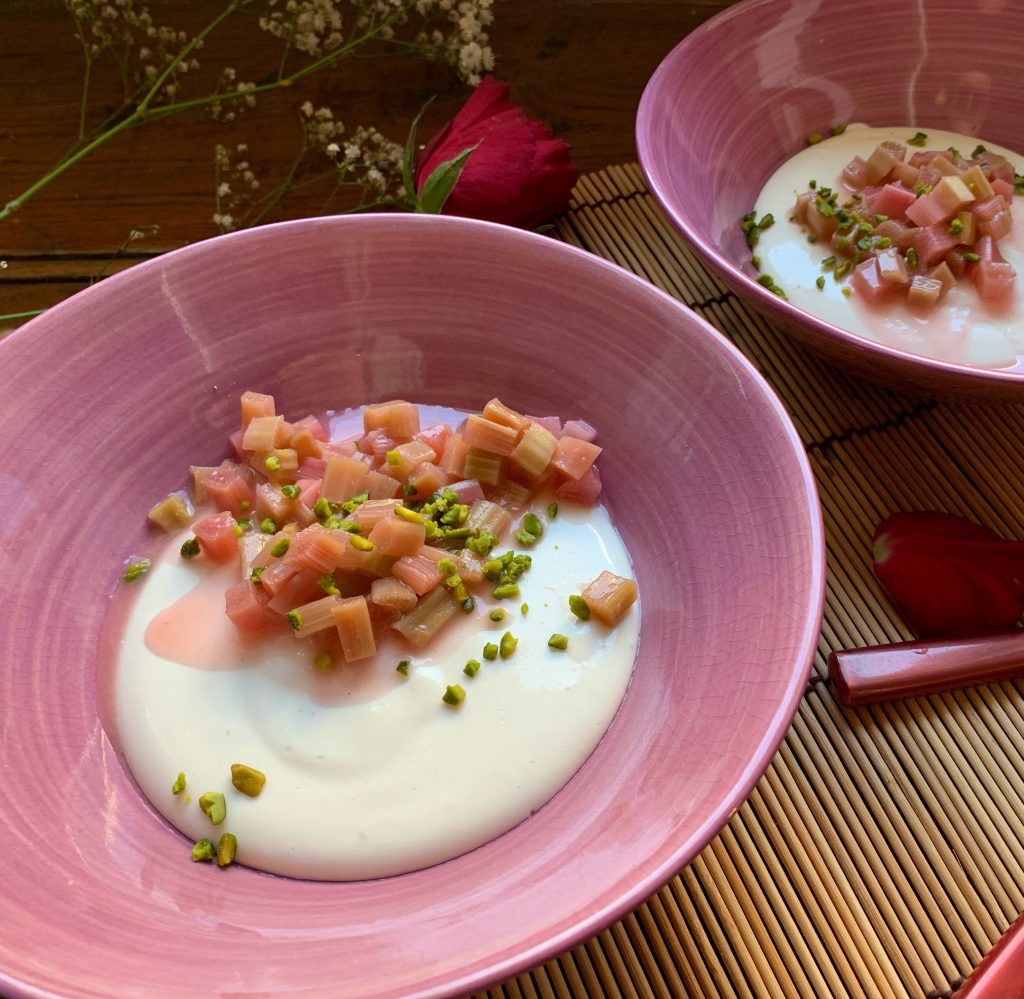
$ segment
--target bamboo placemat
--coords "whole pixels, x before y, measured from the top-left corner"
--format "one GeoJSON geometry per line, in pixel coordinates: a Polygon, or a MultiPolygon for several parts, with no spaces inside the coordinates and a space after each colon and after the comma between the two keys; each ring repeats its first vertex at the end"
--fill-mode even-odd
{"type": "Polygon", "coordinates": [[[691,306],[733,341],[776,388],[802,438],[817,479],[828,542],[827,604],[811,682],[784,743],[748,800],[719,835],[670,883],[610,929],[562,956],[489,990],[478,997],[694,996],[699,997],[912,997],[947,995],[1024,908],[1024,701],[1014,682],[852,710],[841,709],[824,679],[830,650],[911,638],[870,572],[870,540],[875,523],[897,510],[938,509],[968,516],[1007,537],[1024,537],[1024,409],[1015,405],[954,405],[906,397],[849,377],[810,356],[746,307],[695,259],[660,212],[636,165],[608,168],[581,180],[570,210],[557,226],[559,236],[631,270],[691,306]]]}

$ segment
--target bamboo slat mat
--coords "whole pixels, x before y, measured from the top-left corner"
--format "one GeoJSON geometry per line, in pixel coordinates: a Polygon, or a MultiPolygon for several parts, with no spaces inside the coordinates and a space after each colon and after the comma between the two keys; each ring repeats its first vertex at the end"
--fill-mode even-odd
{"type": "MultiPolygon", "coordinates": [[[[814,679],[809,686],[785,741],[752,794],[725,828],[679,875],[621,922],[560,957],[478,995],[478,999],[621,996],[772,997],[912,997],[947,995],[1024,908],[1024,697],[1014,682],[852,710],[839,707],[828,685],[814,679]]],[[[810,356],[746,307],[693,257],[661,213],[634,164],[583,177],[569,212],[558,224],[558,236],[631,270],[691,306],[733,341],[775,387],[799,431],[817,479],[829,547],[825,618],[813,669],[823,679],[830,650],[911,638],[870,572],[870,540],[875,523],[897,510],[938,509],[968,516],[1007,537],[1024,537],[1024,408],[1014,405],[955,405],[907,397],[849,377],[810,356]]]]}

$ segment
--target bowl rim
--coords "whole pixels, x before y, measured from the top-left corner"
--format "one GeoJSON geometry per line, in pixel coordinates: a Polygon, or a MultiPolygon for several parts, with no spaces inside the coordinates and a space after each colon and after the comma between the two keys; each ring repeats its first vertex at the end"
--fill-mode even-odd
{"type": "Polygon", "coordinates": [[[678,65],[724,25],[761,8],[790,5],[793,0],[742,0],[734,5],[713,15],[679,41],[665,56],[647,82],[638,105],[635,127],[635,139],[639,163],[648,188],[665,214],[686,239],[693,249],[729,283],[740,285],[744,294],[758,303],[758,310],[788,325],[807,328],[816,336],[837,341],[867,359],[891,361],[905,370],[912,369],[925,376],[950,376],[962,384],[973,382],[991,386],[1024,385],[1024,370],[989,368],[939,359],[890,346],[848,331],[801,309],[771,292],[733,264],[692,225],[687,214],[675,206],[654,164],[658,158],[654,139],[654,124],[658,118],[655,106],[678,65]]]}
{"type": "MultiPolygon", "coordinates": [[[[772,385],[725,335],[680,301],[641,276],[586,249],[538,233],[484,221],[457,217],[376,212],[348,216],[316,217],[279,222],[196,241],[131,266],[75,294],[18,327],[0,341],[0,363],[6,342],[22,342],[32,331],[99,297],[114,294],[138,272],[160,269],[177,260],[210,252],[210,244],[255,239],[286,229],[336,226],[351,228],[437,226],[489,233],[491,239],[532,247],[561,256],[585,268],[603,271],[607,279],[678,312],[683,322],[696,327],[748,375],[764,403],[773,412],[799,471],[799,487],[805,510],[809,557],[804,581],[807,598],[794,625],[795,645],[789,678],[756,749],[739,776],[708,817],[657,866],[652,867],[599,908],[584,907],[585,915],[557,934],[546,936],[538,943],[484,959],[412,994],[427,997],[450,996],[486,988],[564,953],[603,930],[642,903],[679,873],[721,830],[746,799],[766,769],[788,731],[806,689],[820,635],[826,590],[826,550],[823,518],[812,468],[800,435],[772,385]]],[[[48,994],[0,969],[0,983],[12,997],[31,997],[48,994]]]]}

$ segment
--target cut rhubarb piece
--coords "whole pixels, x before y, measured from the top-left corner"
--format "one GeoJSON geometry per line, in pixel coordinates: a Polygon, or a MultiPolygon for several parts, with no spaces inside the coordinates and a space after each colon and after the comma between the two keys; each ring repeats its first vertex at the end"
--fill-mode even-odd
{"type": "Polygon", "coordinates": [[[901,288],[906,286],[910,280],[903,255],[894,248],[879,251],[875,258],[879,275],[883,285],[894,288],[901,288]]]}
{"type": "Polygon", "coordinates": [[[600,447],[589,442],[570,437],[563,436],[559,440],[551,463],[553,467],[563,474],[570,478],[579,479],[593,464],[602,451],[600,447]]]}
{"type": "Polygon", "coordinates": [[[225,607],[226,615],[241,635],[247,637],[259,635],[265,632],[276,620],[273,614],[268,611],[265,599],[259,588],[244,579],[225,590],[225,607]]]}
{"type": "Polygon", "coordinates": [[[369,539],[375,549],[386,555],[398,557],[415,554],[424,543],[426,535],[425,524],[406,521],[393,514],[389,517],[381,520],[370,530],[369,539]]]}
{"type": "Polygon", "coordinates": [[[324,473],[319,495],[331,503],[343,503],[364,491],[366,479],[369,471],[368,466],[358,458],[333,455],[326,460],[324,473]]]}
{"type": "Polygon", "coordinates": [[[453,432],[451,427],[447,424],[436,424],[422,431],[415,436],[415,440],[419,441],[428,446],[438,456],[442,455],[446,444],[453,432]]]}
{"type": "Polygon", "coordinates": [[[327,530],[319,524],[313,524],[296,534],[289,548],[282,558],[286,563],[300,569],[305,568],[324,574],[348,562],[353,568],[357,561],[349,553],[353,550],[350,541],[351,535],[341,530],[327,530]]]}
{"type": "Polygon", "coordinates": [[[340,602],[340,597],[329,595],[304,604],[292,609],[287,616],[296,638],[306,638],[313,634],[326,630],[335,626],[334,609],[340,602]]]}
{"type": "Polygon", "coordinates": [[[907,300],[909,304],[917,306],[932,306],[937,302],[943,291],[943,286],[940,280],[922,275],[914,275],[907,293],[907,300]]]}
{"type": "Polygon", "coordinates": [[[256,416],[251,419],[243,433],[242,442],[242,448],[247,451],[255,451],[268,452],[286,443],[290,432],[286,429],[283,417],[279,416],[256,416]]]}
{"type": "Polygon", "coordinates": [[[909,190],[898,184],[885,184],[870,201],[870,208],[872,212],[886,216],[890,219],[899,219],[904,217],[908,208],[915,203],[916,197],[913,191],[909,190]]]}
{"type": "Polygon", "coordinates": [[[321,574],[311,570],[304,569],[299,571],[284,583],[270,600],[267,605],[271,610],[283,616],[295,608],[323,596],[324,592],[318,581],[321,574]]]}
{"type": "Polygon", "coordinates": [[[844,168],[842,172],[842,182],[852,190],[859,191],[865,186],[866,161],[861,156],[855,156],[844,168]]]}
{"type": "Polygon", "coordinates": [[[863,173],[863,181],[865,185],[879,184],[886,179],[895,165],[902,161],[894,155],[893,150],[884,144],[879,144],[866,161],[863,173]]]}
{"type": "Polygon", "coordinates": [[[353,520],[357,521],[364,529],[364,534],[370,531],[378,522],[393,515],[394,509],[402,503],[397,499],[390,498],[386,499],[369,499],[358,506],[351,516],[353,520]]]}
{"type": "Polygon", "coordinates": [[[536,422],[530,422],[524,431],[519,441],[511,453],[511,460],[531,476],[540,475],[548,466],[555,452],[558,441],[554,434],[536,422]]]}
{"type": "Polygon", "coordinates": [[[505,457],[512,454],[521,432],[515,428],[500,424],[476,415],[470,415],[461,431],[464,441],[473,449],[477,449],[505,457]]]}
{"type": "Polygon", "coordinates": [[[196,522],[192,528],[204,554],[213,562],[226,562],[238,556],[235,532],[235,519],[230,512],[225,511],[196,522]]]}
{"type": "Polygon", "coordinates": [[[407,555],[398,559],[392,569],[393,576],[407,586],[418,596],[422,596],[441,582],[443,576],[436,563],[419,555],[407,555]]]}
{"type": "Polygon", "coordinates": [[[923,228],[935,226],[951,218],[955,209],[948,210],[931,193],[917,198],[905,211],[906,217],[917,226],[923,228]]]}
{"type": "Polygon", "coordinates": [[[402,614],[406,613],[416,606],[418,599],[417,595],[409,586],[393,576],[373,580],[371,588],[371,599],[372,603],[395,610],[402,614]]]}
{"type": "Polygon", "coordinates": [[[578,479],[566,479],[555,490],[556,499],[560,502],[570,501],[590,506],[596,505],[599,500],[602,490],[602,485],[597,466],[593,466],[578,479]]]}
{"type": "Polygon", "coordinates": [[[368,606],[365,597],[359,596],[338,601],[332,608],[332,612],[346,663],[373,657],[376,653],[376,643],[368,606]]]}
{"type": "Polygon", "coordinates": [[[529,418],[504,405],[499,399],[495,398],[486,403],[481,415],[488,420],[511,428],[520,434],[529,424],[529,418]]]}
{"type": "Polygon", "coordinates": [[[582,595],[592,615],[611,627],[617,624],[636,600],[638,592],[637,586],[634,580],[618,576],[605,570],[593,581],[582,589],[582,595]]]}
{"type": "Polygon", "coordinates": [[[422,598],[414,609],[405,615],[393,626],[395,631],[402,635],[415,647],[420,648],[429,642],[434,636],[457,613],[457,604],[444,587],[436,587],[422,598]]]}
{"type": "Polygon", "coordinates": [[[947,176],[942,178],[934,188],[929,197],[937,203],[945,213],[945,217],[949,218],[974,201],[975,197],[959,177],[947,176]]]}
{"type": "Polygon", "coordinates": [[[977,200],[981,201],[992,197],[994,192],[984,172],[979,166],[975,165],[960,175],[961,180],[977,200]]]}
{"type": "Polygon", "coordinates": [[[921,266],[929,267],[943,259],[947,252],[955,247],[959,242],[958,237],[950,233],[947,225],[941,224],[918,229],[915,234],[914,246],[921,266]]]}
{"type": "Polygon", "coordinates": [[[418,406],[402,400],[394,400],[388,402],[367,406],[363,409],[363,419],[364,431],[368,432],[377,429],[382,429],[397,442],[411,440],[420,430],[418,406]]]}
{"type": "Polygon", "coordinates": [[[253,473],[247,470],[243,473],[239,467],[229,462],[225,462],[218,468],[208,474],[203,480],[203,487],[207,496],[212,500],[219,510],[225,510],[237,517],[249,510],[254,500],[254,496],[249,480],[253,473]]]}
{"type": "Polygon", "coordinates": [[[251,391],[247,391],[241,394],[241,428],[244,432],[254,417],[272,417],[276,415],[274,396],[251,391]]]}
{"type": "Polygon", "coordinates": [[[505,508],[484,498],[473,503],[470,509],[466,524],[474,532],[482,532],[486,531],[500,538],[511,521],[511,515],[505,508]]]}

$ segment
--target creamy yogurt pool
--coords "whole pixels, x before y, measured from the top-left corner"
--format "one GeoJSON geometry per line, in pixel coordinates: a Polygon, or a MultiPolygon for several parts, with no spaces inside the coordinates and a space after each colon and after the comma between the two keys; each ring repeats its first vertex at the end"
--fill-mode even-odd
{"type": "MultiPolygon", "coordinates": [[[[822,269],[822,261],[835,253],[828,243],[809,243],[806,232],[789,221],[797,195],[807,190],[810,180],[841,192],[840,201],[850,193],[839,180],[845,166],[856,155],[866,158],[879,143],[888,140],[905,143],[918,130],[912,126],[874,127],[850,124],[843,133],[807,147],[784,163],[768,180],[757,199],[755,210],[758,219],[771,212],[776,224],[762,231],[755,250],[762,271],[776,281],[792,304],[839,327],[881,343],[943,360],[993,368],[1021,367],[1024,344],[1024,226],[1019,221],[997,247],[1019,275],[1012,301],[1004,308],[993,308],[980,301],[970,282],[963,279],[935,305],[925,310],[895,299],[877,307],[855,294],[842,293],[848,282],[838,282],[822,269]],[[817,281],[824,273],[826,278],[820,289],[817,281]]],[[[1018,173],[1024,172],[1024,156],[981,139],[928,128],[927,149],[954,148],[968,152],[981,142],[991,152],[1005,156],[1018,173]]]]}
{"type": "MultiPolygon", "coordinates": [[[[495,551],[528,550],[533,560],[515,600],[494,601],[484,592],[473,615],[457,615],[425,649],[410,648],[397,634],[379,640],[376,657],[322,671],[312,668],[308,643],[280,630],[257,640],[242,638],[224,613],[224,590],[238,579],[238,562],[219,565],[178,556],[189,529],[172,538],[143,581],[120,641],[114,692],[119,744],[142,791],[165,817],[193,841],[230,832],[238,838],[238,861],[273,873],[311,879],[349,880],[393,875],[432,865],[480,846],[524,820],[563,787],[592,751],[611,722],[629,682],[639,638],[638,604],[613,628],[572,616],[566,599],[605,570],[631,579],[630,559],[603,506],[588,507],[562,502],[540,538],[526,550],[508,534],[495,551]],[[257,798],[241,795],[231,785],[230,766],[240,762],[266,773],[266,786],[257,798]],[[228,818],[215,828],[196,803],[207,790],[225,794],[228,818]],[[485,662],[481,648],[509,631],[519,640],[514,655],[485,662]],[[464,687],[467,699],[455,708],[441,701],[447,685],[464,687]],[[170,787],[180,770],[188,777],[186,793],[173,795],[170,787]],[[564,652],[547,646],[555,633],[569,637],[564,652]],[[480,660],[481,670],[471,678],[462,671],[468,659],[480,660]],[[406,677],[394,668],[403,657],[412,661],[406,677]],[[487,612],[501,606],[504,620],[491,622],[487,612]]],[[[543,515],[547,497],[533,507],[543,515]]]]}

